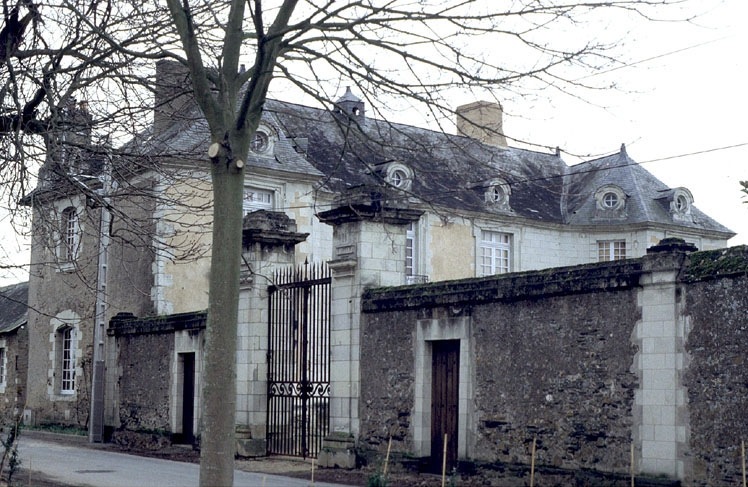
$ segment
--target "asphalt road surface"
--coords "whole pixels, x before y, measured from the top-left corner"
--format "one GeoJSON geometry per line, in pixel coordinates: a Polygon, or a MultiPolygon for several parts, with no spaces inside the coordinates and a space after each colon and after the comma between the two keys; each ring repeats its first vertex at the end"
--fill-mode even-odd
{"type": "MultiPolygon", "coordinates": [[[[149,458],[78,446],[74,444],[66,445],[34,438],[29,438],[21,435],[19,451],[23,468],[33,472],[40,472],[47,477],[68,485],[84,487],[197,487],[199,480],[199,467],[195,464],[149,458]]],[[[258,473],[252,473],[235,470],[234,487],[308,487],[311,481],[258,473]]],[[[340,487],[340,484],[319,483],[315,482],[314,487],[340,487]]]]}

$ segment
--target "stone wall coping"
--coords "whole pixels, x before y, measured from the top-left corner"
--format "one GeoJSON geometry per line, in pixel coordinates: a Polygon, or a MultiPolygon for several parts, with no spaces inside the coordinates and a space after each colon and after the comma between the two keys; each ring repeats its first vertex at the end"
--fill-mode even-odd
{"type": "Polygon", "coordinates": [[[386,206],[382,206],[374,203],[370,204],[351,203],[343,206],[338,207],[318,213],[317,216],[321,222],[333,225],[339,225],[343,223],[362,221],[378,221],[389,224],[401,225],[405,225],[418,220],[424,211],[405,208],[397,208],[386,206]]]}
{"type": "Polygon", "coordinates": [[[731,276],[744,275],[748,275],[748,245],[742,245],[724,249],[696,252],[689,254],[688,261],[683,277],[684,282],[694,282],[731,276]]]}
{"type": "Polygon", "coordinates": [[[476,278],[385,288],[373,288],[364,292],[362,303],[362,312],[375,312],[433,307],[463,305],[502,301],[517,301],[527,299],[583,293],[598,292],[638,287],[642,269],[642,259],[628,259],[619,261],[507,274],[476,278]]]}
{"type": "Polygon", "coordinates": [[[119,313],[110,320],[109,327],[106,333],[111,336],[118,336],[138,334],[169,333],[182,330],[198,330],[206,328],[207,316],[207,311],[197,311],[163,316],[144,317],[139,318],[130,313],[119,313]]]}

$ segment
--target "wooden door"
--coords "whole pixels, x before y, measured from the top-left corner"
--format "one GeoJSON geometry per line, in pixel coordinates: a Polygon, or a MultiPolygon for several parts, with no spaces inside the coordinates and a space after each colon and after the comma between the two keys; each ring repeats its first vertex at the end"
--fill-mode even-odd
{"type": "Polygon", "coordinates": [[[459,340],[432,341],[432,386],[431,409],[432,413],[431,432],[431,457],[432,471],[441,472],[444,455],[444,444],[445,434],[447,439],[446,450],[447,472],[457,466],[459,379],[459,360],[460,344],[459,340]]]}

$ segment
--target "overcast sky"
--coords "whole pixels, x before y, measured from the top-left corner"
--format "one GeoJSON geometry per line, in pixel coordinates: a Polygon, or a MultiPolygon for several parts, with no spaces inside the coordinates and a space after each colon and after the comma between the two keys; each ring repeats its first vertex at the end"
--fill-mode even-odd
{"type": "MultiPolygon", "coordinates": [[[[588,154],[593,157],[618,151],[625,142],[628,154],[670,187],[687,187],[692,193],[697,207],[738,234],[729,245],[748,244],[748,204],[743,203],[739,180],[748,180],[748,133],[746,119],[748,115],[748,57],[746,53],[748,46],[748,3],[743,0],[727,0],[701,3],[716,5],[713,9],[692,23],[668,23],[642,24],[642,28],[632,33],[630,58],[642,62],[608,74],[620,89],[594,94],[595,104],[563,97],[536,101],[522,107],[522,100],[515,100],[520,106],[506,107],[505,130],[511,136],[516,129],[518,138],[528,138],[550,146],[558,146],[572,154],[588,154]],[[535,116],[525,117],[529,111],[535,116]]],[[[564,156],[570,164],[576,159],[564,156]]]]}
{"type": "MultiPolygon", "coordinates": [[[[504,102],[506,114],[504,128],[509,136],[551,147],[559,146],[568,154],[596,157],[618,151],[622,143],[626,144],[628,154],[670,187],[687,187],[692,193],[697,207],[738,234],[729,245],[748,244],[748,204],[743,203],[739,180],[748,180],[748,135],[746,119],[748,112],[748,90],[746,86],[748,37],[745,26],[748,21],[748,3],[743,0],[715,0],[703,3],[716,6],[693,23],[644,23],[625,43],[631,46],[628,57],[637,63],[607,74],[619,89],[587,96],[585,101],[568,97],[546,97],[509,99],[504,102]]],[[[28,262],[27,241],[13,238],[7,218],[0,217],[0,235],[6,255],[0,255],[4,262],[9,256],[16,262],[28,262]]],[[[24,273],[0,270],[0,286],[26,279],[24,273]]],[[[578,160],[572,155],[563,155],[569,164],[578,160]]]]}

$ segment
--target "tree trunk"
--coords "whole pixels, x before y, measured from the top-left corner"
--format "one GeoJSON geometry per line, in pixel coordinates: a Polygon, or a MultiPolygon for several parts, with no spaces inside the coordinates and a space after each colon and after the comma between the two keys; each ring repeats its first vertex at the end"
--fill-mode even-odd
{"type": "Polygon", "coordinates": [[[236,167],[227,154],[223,153],[213,163],[212,177],[214,201],[209,306],[204,359],[203,388],[203,427],[201,437],[200,487],[232,486],[235,454],[236,376],[236,353],[242,226],[242,201],[244,173],[236,167]]]}

